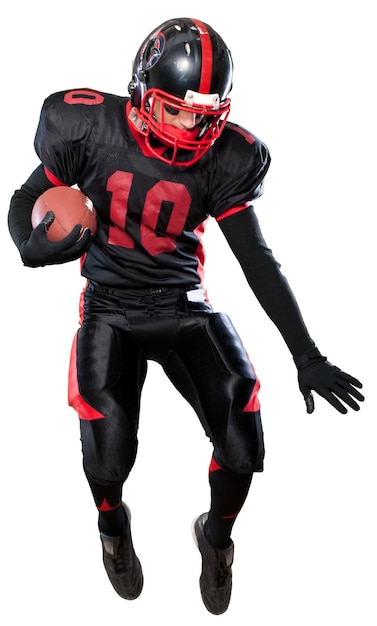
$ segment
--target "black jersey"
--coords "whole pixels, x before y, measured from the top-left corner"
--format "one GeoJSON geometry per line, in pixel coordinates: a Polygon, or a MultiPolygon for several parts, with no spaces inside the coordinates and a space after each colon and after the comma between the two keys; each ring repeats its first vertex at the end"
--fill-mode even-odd
{"type": "Polygon", "coordinates": [[[202,283],[204,255],[201,240],[208,217],[220,218],[234,207],[243,207],[262,194],[263,180],[270,162],[268,149],[259,139],[243,128],[228,122],[219,138],[207,153],[193,166],[173,166],[151,156],[145,148],[142,137],[129,125],[128,116],[131,106],[129,98],[85,89],[75,89],[54,94],[47,98],[43,106],[35,139],[35,149],[45,167],[61,182],[71,186],[75,184],[92,200],[98,215],[98,230],[86,255],[82,268],[83,275],[102,284],[118,288],[165,286],[179,286],[196,287],[202,283]]]}

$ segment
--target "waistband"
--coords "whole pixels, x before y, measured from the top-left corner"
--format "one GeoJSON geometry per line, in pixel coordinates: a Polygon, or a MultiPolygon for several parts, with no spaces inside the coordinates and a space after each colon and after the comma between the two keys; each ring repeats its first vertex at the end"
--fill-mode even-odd
{"type": "Polygon", "coordinates": [[[160,286],[143,288],[122,289],[105,286],[92,280],[88,280],[86,290],[91,291],[91,290],[121,299],[136,299],[153,298],[158,300],[160,296],[167,296],[178,301],[181,305],[187,302],[187,307],[190,312],[200,311],[213,312],[212,306],[208,301],[205,290],[201,286],[193,287],[164,287],[160,286]]]}

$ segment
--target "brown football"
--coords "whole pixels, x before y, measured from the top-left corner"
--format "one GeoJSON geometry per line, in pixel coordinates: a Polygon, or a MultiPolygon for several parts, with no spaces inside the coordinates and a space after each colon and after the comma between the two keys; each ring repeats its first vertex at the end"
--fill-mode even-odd
{"type": "Polygon", "coordinates": [[[88,227],[94,236],[97,228],[97,218],[96,211],[91,200],[82,192],[76,188],[64,186],[58,186],[47,190],[36,200],[32,211],[31,220],[34,229],[43,219],[47,211],[52,211],[55,217],[47,232],[47,237],[50,241],[55,242],[59,241],[68,235],[77,224],[81,224],[82,228],[79,237],[83,232],[88,227]]]}

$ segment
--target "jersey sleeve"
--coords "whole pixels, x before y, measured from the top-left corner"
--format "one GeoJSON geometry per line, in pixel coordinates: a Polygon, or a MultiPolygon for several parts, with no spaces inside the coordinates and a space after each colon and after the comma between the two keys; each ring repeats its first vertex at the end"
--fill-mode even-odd
{"type": "Polygon", "coordinates": [[[219,225],[241,267],[250,286],[262,307],[281,333],[292,355],[302,354],[315,345],[309,333],[302,316],[297,302],[287,279],[281,271],[280,263],[275,259],[262,234],[257,217],[252,206],[233,214],[219,221],[219,225]]]}
{"type": "Polygon", "coordinates": [[[216,164],[213,175],[209,206],[209,213],[218,220],[232,207],[246,206],[263,194],[264,179],[270,165],[271,159],[269,151],[266,145],[254,135],[240,126],[229,122],[218,140],[216,164]]]}
{"type": "Polygon", "coordinates": [[[76,93],[97,93],[87,90],[76,90],[52,94],[45,100],[42,108],[34,142],[35,151],[44,165],[57,179],[70,186],[76,183],[79,178],[86,146],[95,117],[95,107],[82,104],[77,99],[77,105],[71,94],[76,93]]]}

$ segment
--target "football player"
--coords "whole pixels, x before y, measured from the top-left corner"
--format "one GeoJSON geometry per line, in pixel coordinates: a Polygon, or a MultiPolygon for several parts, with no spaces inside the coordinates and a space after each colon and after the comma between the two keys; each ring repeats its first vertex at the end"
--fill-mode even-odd
{"type": "MultiPolygon", "coordinates": [[[[267,146],[251,132],[228,120],[234,66],[228,46],[211,26],[196,19],[181,18],[165,21],[146,37],[135,56],[128,98],[84,88],[53,93],[43,104],[34,144],[40,164],[12,198],[9,214],[9,229],[25,266],[33,267],[64,263],[81,257],[81,271],[86,280],[80,304],[81,322],[73,342],[69,375],[69,402],[79,415],[84,469],[98,512],[98,520],[105,569],[116,592],[125,599],[137,599],[143,588],[143,570],[132,543],[129,507],[122,501],[124,485],[136,458],[141,393],[149,359],[159,363],[171,381],[193,408],[214,448],[209,467],[210,500],[208,511],[195,518],[191,529],[202,559],[200,586],[204,606],[214,615],[226,612],[231,597],[233,552],[232,528],[247,497],[254,472],[263,471],[264,443],[258,396],[259,381],[241,340],[227,315],[213,310],[203,282],[204,255],[202,237],[208,217],[216,220],[259,302],[279,330],[297,366],[299,386],[310,414],[314,409],[313,389],[338,411],[359,410],[361,383],[323,357],[308,331],[290,287],[261,232],[252,203],[263,193],[263,183],[271,161],[267,146]],[[49,211],[42,223],[32,231],[30,215],[36,198],[50,187],[75,184],[92,200],[98,215],[98,228],[94,238],[88,230],[78,241],[76,228],[60,243],[51,243],[45,235],[54,217],[49,211]]],[[[186,450],[186,463],[194,463],[194,451],[186,450]]]]}

